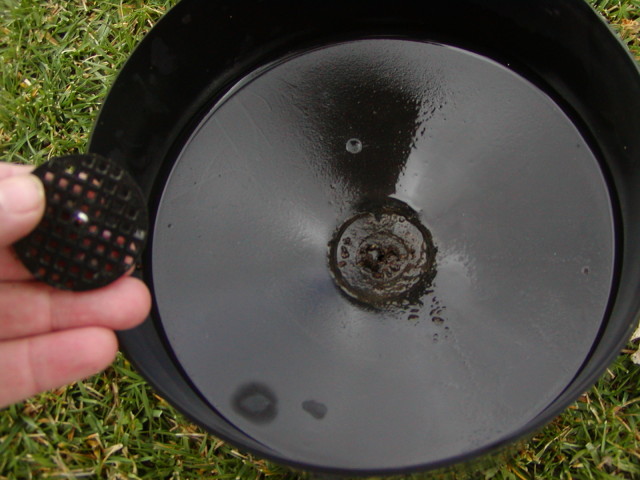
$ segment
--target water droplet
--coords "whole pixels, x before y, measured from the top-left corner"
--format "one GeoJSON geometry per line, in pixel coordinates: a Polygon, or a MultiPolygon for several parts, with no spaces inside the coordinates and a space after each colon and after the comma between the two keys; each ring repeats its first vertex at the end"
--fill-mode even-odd
{"type": "Polygon", "coordinates": [[[418,320],[419,318],[419,316],[417,315],[412,315],[414,314],[410,315],[409,315],[408,319],[411,320],[418,320]]]}
{"type": "Polygon", "coordinates": [[[234,396],[232,402],[235,411],[248,420],[257,424],[264,424],[269,423],[274,420],[277,415],[277,399],[274,393],[265,385],[258,383],[250,383],[240,387],[234,396]]]}
{"type": "Polygon", "coordinates": [[[433,343],[438,343],[439,341],[439,336],[438,334],[434,334],[433,337],[433,343]]]}
{"type": "Polygon", "coordinates": [[[349,153],[353,154],[357,154],[361,152],[363,148],[363,144],[360,140],[356,138],[352,138],[347,141],[346,145],[346,149],[349,153]]]}
{"type": "Polygon", "coordinates": [[[435,324],[440,325],[444,323],[444,319],[436,316],[432,318],[432,322],[435,324]]]}
{"type": "Polygon", "coordinates": [[[326,415],[328,411],[327,407],[322,403],[312,400],[307,400],[302,403],[303,410],[310,414],[314,418],[318,420],[323,419],[326,415]]]}

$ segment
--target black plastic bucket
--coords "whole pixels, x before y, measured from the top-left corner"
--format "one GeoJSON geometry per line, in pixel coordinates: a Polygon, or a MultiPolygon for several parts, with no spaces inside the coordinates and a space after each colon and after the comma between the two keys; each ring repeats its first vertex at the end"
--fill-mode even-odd
{"type": "Polygon", "coordinates": [[[121,343],[131,361],[165,398],[199,425],[242,448],[272,460],[308,470],[355,474],[406,472],[457,464],[513,442],[550,421],[596,381],[627,341],[640,307],[640,75],[630,55],[584,0],[521,2],[502,0],[447,2],[375,1],[324,2],[183,0],[147,36],[121,72],[102,110],[92,138],[91,150],[127,164],[147,195],[153,224],[142,272],[154,295],[154,313],[140,328],[120,334],[121,343]]]}

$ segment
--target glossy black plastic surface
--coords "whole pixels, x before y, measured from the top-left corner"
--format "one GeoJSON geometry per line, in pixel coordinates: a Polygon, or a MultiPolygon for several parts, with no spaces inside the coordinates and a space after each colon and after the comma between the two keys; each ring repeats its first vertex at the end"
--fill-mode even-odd
{"type": "Polygon", "coordinates": [[[548,421],[594,381],[625,341],[638,310],[638,207],[640,82],[633,61],[583,1],[519,3],[502,1],[462,2],[454,23],[441,21],[450,10],[434,2],[355,2],[301,6],[287,3],[183,1],[144,41],[117,81],[96,126],[91,149],[129,163],[143,185],[157,216],[144,274],[154,290],[157,310],[143,326],[120,337],[133,362],[168,399],[205,427],[242,446],[273,459],[316,470],[384,472],[436,467],[464,459],[510,441],[548,421]],[[382,314],[354,305],[334,286],[328,270],[328,241],[364,197],[391,196],[412,205],[430,230],[439,253],[434,292],[420,304],[382,314]],[[374,121],[373,106],[383,106],[391,130],[374,121]],[[381,447],[383,442],[400,444],[397,455],[381,447]]]}
{"type": "MultiPolygon", "coordinates": [[[[498,440],[530,422],[563,391],[587,357],[601,327],[611,287],[613,264],[613,220],[607,190],[595,157],[568,118],[538,90],[499,65],[449,47],[403,40],[371,39],[331,45],[289,59],[236,89],[211,111],[184,146],[165,185],[157,210],[151,261],[158,314],[172,350],[192,382],[218,412],[248,434],[288,456],[315,465],[328,458],[335,467],[388,469],[422,461],[435,462],[498,440]],[[435,275],[430,290],[373,309],[354,303],[333,285],[327,246],[341,224],[368,203],[383,203],[392,199],[411,205],[432,236],[437,249],[435,275]],[[235,398],[248,385],[260,385],[266,396],[243,409],[235,398]],[[320,422],[302,408],[306,401],[315,401],[328,411],[320,422]],[[350,138],[358,138],[364,147],[357,154],[346,150],[350,138]],[[273,408],[267,423],[261,409],[273,408]],[[396,448],[387,449],[390,436],[396,448]]],[[[361,251],[370,241],[351,231],[350,238],[361,251]]],[[[359,254],[343,245],[345,260],[359,254]]],[[[410,273],[403,283],[415,281],[410,273]]]]}

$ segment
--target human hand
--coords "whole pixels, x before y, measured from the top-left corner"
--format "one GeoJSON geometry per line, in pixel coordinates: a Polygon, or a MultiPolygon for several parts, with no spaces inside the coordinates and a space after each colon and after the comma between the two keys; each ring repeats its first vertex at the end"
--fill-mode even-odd
{"type": "Polygon", "coordinates": [[[73,292],[58,290],[35,280],[13,253],[11,244],[29,233],[39,222],[45,209],[44,190],[39,178],[29,174],[31,167],[14,165],[0,162],[0,408],[33,395],[92,375],[107,367],[115,357],[118,346],[114,330],[131,328],[142,322],[150,310],[150,293],[142,281],[129,277],[121,278],[106,287],[86,292],[73,292]]]}

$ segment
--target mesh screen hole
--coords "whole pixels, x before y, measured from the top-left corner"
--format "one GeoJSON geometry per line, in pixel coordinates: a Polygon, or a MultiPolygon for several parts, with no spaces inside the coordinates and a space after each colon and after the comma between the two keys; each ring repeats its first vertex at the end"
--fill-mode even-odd
{"type": "Polygon", "coordinates": [[[107,172],[109,168],[109,166],[108,162],[103,161],[99,161],[97,165],[96,166],[96,170],[103,174],[107,172]]]}
{"type": "Polygon", "coordinates": [[[127,209],[126,214],[127,218],[128,218],[133,221],[135,221],[137,217],[139,212],[137,211],[139,210],[134,207],[131,207],[127,209]]]}
{"type": "Polygon", "coordinates": [[[118,225],[118,221],[117,217],[113,216],[109,216],[105,219],[104,223],[107,224],[105,225],[111,229],[117,229],[118,225]]]}
{"type": "Polygon", "coordinates": [[[128,200],[131,194],[131,190],[129,188],[125,187],[121,187],[118,192],[119,196],[124,200],[128,200]]]}
{"type": "Polygon", "coordinates": [[[122,177],[124,172],[121,168],[114,166],[112,169],[111,173],[111,177],[115,179],[116,180],[120,180],[122,177]]]}
{"type": "Polygon", "coordinates": [[[106,179],[103,184],[103,188],[106,192],[107,193],[112,195],[116,193],[117,187],[117,183],[110,179],[106,179]]]}
{"type": "Polygon", "coordinates": [[[123,213],[125,209],[125,204],[123,203],[119,200],[114,199],[111,205],[111,210],[115,212],[115,213],[119,215],[123,213]]]}

